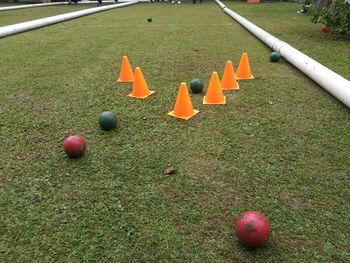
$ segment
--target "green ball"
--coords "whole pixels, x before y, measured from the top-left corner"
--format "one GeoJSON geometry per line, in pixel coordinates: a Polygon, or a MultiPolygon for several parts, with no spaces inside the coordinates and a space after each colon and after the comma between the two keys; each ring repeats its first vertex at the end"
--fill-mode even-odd
{"type": "Polygon", "coordinates": [[[202,92],[204,87],[203,82],[199,79],[193,79],[190,84],[190,88],[193,94],[194,93],[200,93],[202,92]]]}
{"type": "Polygon", "coordinates": [[[98,122],[99,122],[100,127],[104,130],[108,131],[111,130],[116,127],[117,123],[117,119],[114,113],[107,111],[105,111],[100,114],[98,122]]]}
{"type": "Polygon", "coordinates": [[[270,56],[270,61],[273,62],[280,62],[278,61],[282,58],[281,57],[280,53],[276,51],[277,52],[272,52],[270,56]]]}
{"type": "Polygon", "coordinates": [[[152,22],[152,17],[148,17],[147,20],[148,22],[152,22]]]}

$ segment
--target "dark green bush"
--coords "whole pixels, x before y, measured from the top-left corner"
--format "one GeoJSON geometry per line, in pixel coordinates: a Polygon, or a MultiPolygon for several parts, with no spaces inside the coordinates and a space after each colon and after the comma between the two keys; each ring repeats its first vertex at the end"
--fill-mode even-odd
{"type": "Polygon", "coordinates": [[[333,0],[331,4],[327,7],[325,7],[319,10],[314,10],[314,16],[311,20],[315,23],[320,23],[328,27],[332,33],[339,36],[343,36],[350,32],[350,4],[343,0],[333,0]]]}

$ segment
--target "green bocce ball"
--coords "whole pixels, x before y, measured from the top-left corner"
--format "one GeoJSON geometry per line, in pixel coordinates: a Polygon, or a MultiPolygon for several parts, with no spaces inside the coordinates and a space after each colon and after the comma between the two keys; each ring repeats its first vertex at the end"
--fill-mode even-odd
{"type": "Polygon", "coordinates": [[[190,84],[190,88],[193,94],[194,93],[200,93],[202,92],[204,87],[203,82],[199,79],[193,79],[190,84]]]}
{"type": "Polygon", "coordinates": [[[100,114],[98,122],[99,122],[100,127],[104,130],[108,131],[111,130],[115,128],[117,124],[117,119],[114,113],[107,111],[105,111],[100,114]]]}
{"type": "Polygon", "coordinates": [[[277,52],[272,52],[270,56],[270,61],[273,62],[280,62],[278,61],[282,58],[281,57],[280,53],[276,51],[277,52]]]}

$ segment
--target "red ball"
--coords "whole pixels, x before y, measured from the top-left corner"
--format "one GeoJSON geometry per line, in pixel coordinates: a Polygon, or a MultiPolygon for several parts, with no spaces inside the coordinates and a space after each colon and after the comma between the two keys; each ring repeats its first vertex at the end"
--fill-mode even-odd
{"type": "Polygon", "coordinates": [[[321,28],[321,32],[325,33],[329,33],[330,31],[331,30],[327,27],[325,26],[321,28]]]}
{"type": "Polygon", "coordinates": [[[84,153],[86,149],[86,143],[83,137],[76,135],[72,135],[74,136],[70,136],[64,140],[64,150],[66,154],[67,154],[69,158],[77,158],[81,157],[84,153]]]}
{"type": "Polygon", "coordinates": [[[257,211],[248,211],[243,214],[236,222],[236,234],[239,240],[245,245],[249,247],[259,247],[265,244],[269,238],[270,232],[270,227],[269,223],[267,219],[264,215],[257,211]]]}

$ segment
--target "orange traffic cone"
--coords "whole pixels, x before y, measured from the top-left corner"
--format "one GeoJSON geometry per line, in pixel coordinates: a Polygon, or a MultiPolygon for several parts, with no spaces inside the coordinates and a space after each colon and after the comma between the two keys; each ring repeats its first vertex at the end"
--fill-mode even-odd
{"type": "Polygon", "coordinates": [[[169,115],[178,118],[188,120],[199,112],[198,110],[194,110],[192,104],[188,90],[187,86],[185,82],[182,82],[180,86],[179,92],[176,101],[174,108],[175,109],[167,114],[169,115]]]}
{"type": "Polygon", "coordinates": [[[133,82],[135,78],[131,66],[127,57],[128,56],[123,56],[122,61],[121,69],[120,71],[120,75],[117,81],[118,82],[133,82]]]}
{"type": "Polygon", "coordinates": [[[203,99],[203,104],[226,104],[226,98],[223,94],[219,79],[217,72],[213,72],[212,75],[211,79],[209,83],[207,92],[203,99]]]}
{"type": "Polygon", "coordinates": [[[153,94],[156,91],[150,91],[145,80],[140,68],[138,67],[136,67],[135,72],[135,79],[133,83],[132,91],[133,92],[128,95],[129,97],[143,99],[153,94]]]}
{"type": "Polygon", "coordinates": [[[235,75],[233,66],[231,60],[227,61],[226,65],[222,79],[221,84],[222,89],[225,90],[237,90],[239,89],[239,85],[236,80],[236,76],[235,75]]]}
{"type": "Polygon", "coordinates": [[[247,53],[242,53],[242,55],[239,64],[236,74],[236,78],[237,80],[241,80],[254,79],[254,77],[251,72],[248,58],[247,53]]]}

